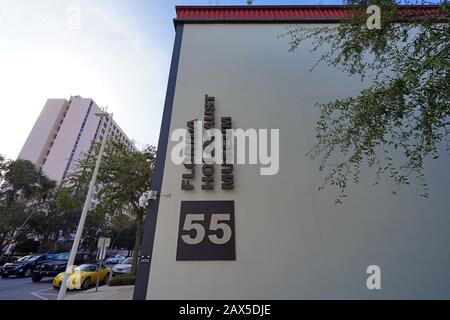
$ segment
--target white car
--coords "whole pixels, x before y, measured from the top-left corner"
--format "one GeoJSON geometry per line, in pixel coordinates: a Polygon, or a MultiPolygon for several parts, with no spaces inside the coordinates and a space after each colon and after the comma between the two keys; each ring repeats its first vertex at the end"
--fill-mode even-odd
{"type": "Polygon", "coordinates": [[[130,258],[127,258],[119,264],[117,264],[111,269],[113,277],[120,274],[128,274],[131,272],[132,262],[132,257],[128,257],[130,258]]]}
{"type": "Polygon", "coordinates": [[[105,260],[106,265],[107,264],[115,264],[120,263],[127,258],[121,255],[115,255],[114,257],[108,258],[105,260]]]}

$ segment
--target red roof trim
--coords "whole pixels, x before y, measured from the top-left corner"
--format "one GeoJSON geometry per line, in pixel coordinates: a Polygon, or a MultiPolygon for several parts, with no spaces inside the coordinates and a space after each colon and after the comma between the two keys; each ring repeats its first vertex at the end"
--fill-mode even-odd
{"type": "MultiPolygon", "coordinates": [[[[322,21],[336,22],[344,20],[348,18],[349,6],[176,6],[176,13],[177,15],[175,21],[206,22],[222,21],[223,22],[235,22],[280,21],[322,21]]],[[[432,5],[426,6],[400,6],[404,9],[414,11],[434,11],[440,7],[432,5]]]]}

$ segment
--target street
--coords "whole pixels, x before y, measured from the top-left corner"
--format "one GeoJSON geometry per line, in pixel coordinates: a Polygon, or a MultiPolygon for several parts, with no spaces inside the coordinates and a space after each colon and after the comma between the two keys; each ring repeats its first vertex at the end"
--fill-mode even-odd
{"type": "MultiPolygon", "coordinates": [[[[32,282],[31,277],[23,278],[12,276],[6,279],[0,278],[0,300],[56,300],[58,294],[58,290],[52,287],[53,278],[44,278],[39,282],[32,282]]],[[[67,291],[67,296],[81,292],[79,290],[69,291],[67,291]]],[[[107,265],[111,269],[113,265],[107,265]]]]}
{"type": "MultiPolygon", "coordinates": [[[[38,282],[32,282],[31,277],[25,278],[10,277],[6,279],[0,278],[0,300],[56,300],[58,294],[58,290],[53,288],[52,283],[53,278],[45,278],[38,282]]],[[[67,296],[75,294],[81,291],[75,290],[77,291],[67,291],[67,296]]]]}

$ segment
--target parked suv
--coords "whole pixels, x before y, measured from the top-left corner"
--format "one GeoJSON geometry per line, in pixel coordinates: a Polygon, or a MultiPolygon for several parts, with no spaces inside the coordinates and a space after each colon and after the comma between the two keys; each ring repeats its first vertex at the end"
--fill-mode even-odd
{"type": "MultiPolygon", "coordinates": [[[[53,261],[47,262],[40,265],[33,270],[32,275],[32,282],[39,282],[42,278],[47,277],[54,277],[60,273],[65,271],[68,261],[69,257],[69,253],[61,253],[56,255],[53,261]]],[[[75,259],[74,264],[77,265],[83,264],[89,262],[89,254],[77,254],[75,259]]]]}
{"type": "Polygon", "coordinates": [[[21,258],[14,262],[6,263],[0,270],[0,274],[2,278],[7,278],[11,275],[14,275],[23,277],[27,277],[31,276],[34,269],[38,267],[43,263],[51,261],[54,257],[54,255],[46,254],[40,255],[28,255],[21,258]]]}

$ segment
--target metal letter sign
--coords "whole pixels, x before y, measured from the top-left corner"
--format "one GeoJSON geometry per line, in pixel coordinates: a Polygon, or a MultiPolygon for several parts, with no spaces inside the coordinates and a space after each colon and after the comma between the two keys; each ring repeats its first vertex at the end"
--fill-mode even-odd
{"type": "Polygon", "coordinates": [[[181,207],[178,240],[176,261],[190,260],[235,260],[235,229],[234,206],[234,201],[181,201],[181,207]]]}

